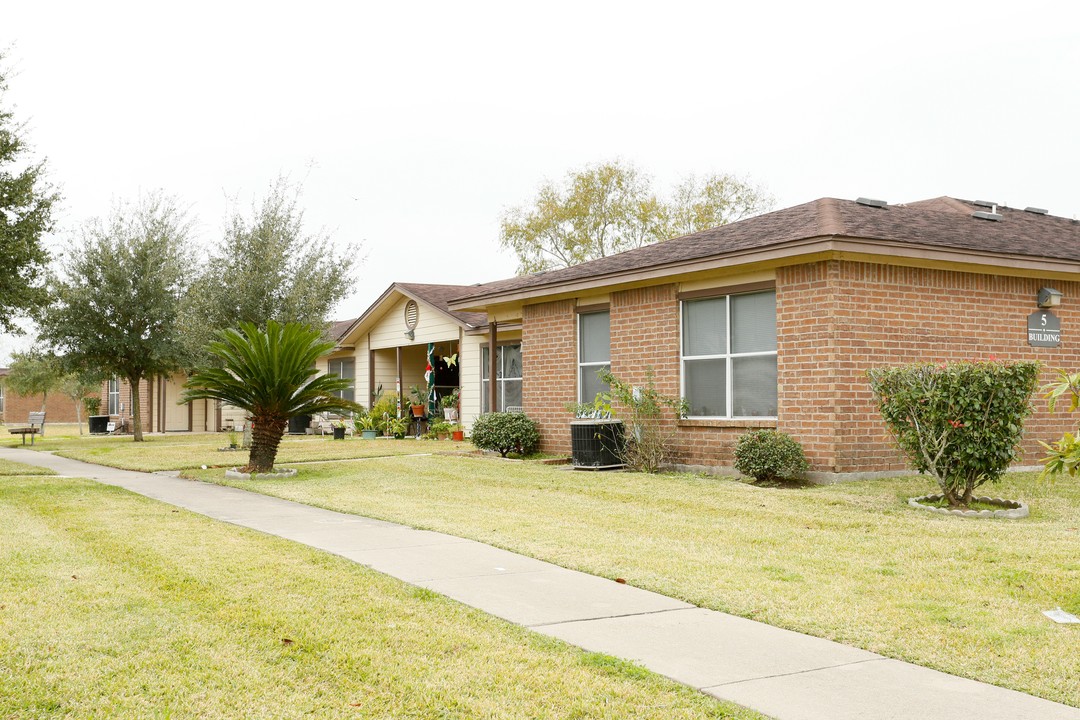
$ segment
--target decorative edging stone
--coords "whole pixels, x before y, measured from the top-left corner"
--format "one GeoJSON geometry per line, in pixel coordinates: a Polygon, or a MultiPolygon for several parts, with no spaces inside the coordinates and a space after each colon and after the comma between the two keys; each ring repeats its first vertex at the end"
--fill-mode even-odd
{"type": "Polygon", "coordinates": [[[980,497],[974,497],[971,501],[1002,507],[1002,510],[965,510],[936,507],[923,504],[927,502],[932,503],[938,502],[944,499],[943,494],[933,494],[908,499],[908,506],[931,512],[967,518],[1021,519],[1029,516],[1029,507],[1021,501],[1013,501],[1000,498],[980,497]]]}
{"type": "MultiPolygon", "coordinates": [[[[273,478],[286,478],[295,476],[297,473],[297,468],[274,468],[271,472],[261,473],[254,473],[257,476],[267,476],[273,478]]],[[[225,470],[225,478],[236,479],[251,479],[252,473],[245,473],[234,467],[225,470]]]]}

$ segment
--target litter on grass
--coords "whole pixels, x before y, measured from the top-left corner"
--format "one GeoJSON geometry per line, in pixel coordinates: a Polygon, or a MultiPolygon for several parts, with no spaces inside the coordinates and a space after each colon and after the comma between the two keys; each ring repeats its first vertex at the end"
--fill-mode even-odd
{"type": "Polygon", "coordinates": [[[1059,607],[1053,610],[1043,611],[1043,614],[1050,619],[1057,623],[1064,624],[1080,624],[1080,618],[1064,611],[1059,607]]]}

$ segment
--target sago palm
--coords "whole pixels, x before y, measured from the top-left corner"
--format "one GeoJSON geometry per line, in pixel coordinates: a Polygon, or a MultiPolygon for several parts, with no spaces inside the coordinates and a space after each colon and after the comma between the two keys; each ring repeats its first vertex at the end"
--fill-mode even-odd
{"type": "Polygon", "coordinates": [[[316,360],[333,347],[333,343],[322,341],[319,332],[299,323],[282,324],[270,320],[265,331],[251,323],[241,322],[239,328],[220,331],[219,340],[209,343],[207,350],[222,362],[223,367],[202,370],[193,374],[186,384],[181,403],[201,398],[218,400],[246,411],[252,419],[252,441],[247,472],[268,472],[272,470],[280,442],[290,417],[326,411],[353,411],[359,406],[332,394],[350,386],[350,381],[327,374],[318,374],[315,369],[316,360]]]}

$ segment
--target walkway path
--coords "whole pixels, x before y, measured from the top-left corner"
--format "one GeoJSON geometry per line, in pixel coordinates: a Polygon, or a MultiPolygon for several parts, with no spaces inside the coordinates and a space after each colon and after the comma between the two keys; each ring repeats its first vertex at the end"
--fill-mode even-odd
{"type": "Polygon", "coordinates": [[[839,644],[693,606],[677,600],[453,536],[326,510],[232,488],[154,474],[118,470],[28,450],[0,448],[0,458],[53,469],[61,475],[94,479],[214,518],[303,543],[344,557],[419,586],[426,587],[497,616],[585,648],[625,658],[712,695],[747,706],[782,720],[912,719],[923,720],[1018,720],[1080,720],[1080,710],[995,686],[967,680],[839,644]]]}

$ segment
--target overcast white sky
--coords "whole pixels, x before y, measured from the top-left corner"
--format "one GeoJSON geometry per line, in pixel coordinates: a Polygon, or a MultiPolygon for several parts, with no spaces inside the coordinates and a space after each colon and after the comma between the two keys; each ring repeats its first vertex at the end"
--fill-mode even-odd
{"type": "MultiPolygon", "coordinates": [[[[338,308],[338,318],[357,316],[393,281],[471,284],[513,275],[515,260],[498,248],[498,220],[506,208],[528,202],[541,182],[594,162],[622,158],[651,173],[662,189],[689,173],[730,172],[751,177],[771,190],[781,208],[821,197],[875,197],[898,203],[942,195],[1045,208],[1069,218],[1080,213],[1075,171],[1080,163],[1080,3],[1068,2],[805,3],[635,2],[436,3],[116,2],[9,2],[0,13],[0,48],[7,48],[10,88],[7,96],[64,195],[55,247],[86,218],[107,214],[113,200],[160,188],[183,199],[199,219],[201,243],[218,243],[230,195],[248,204],[280,173],[304,181],[308,226],[327,228],[340,243],[363,240],[365,256],[354,295],[338,308]]],[[[0,365],[19,343],[0,336],[0,365]]]]}

